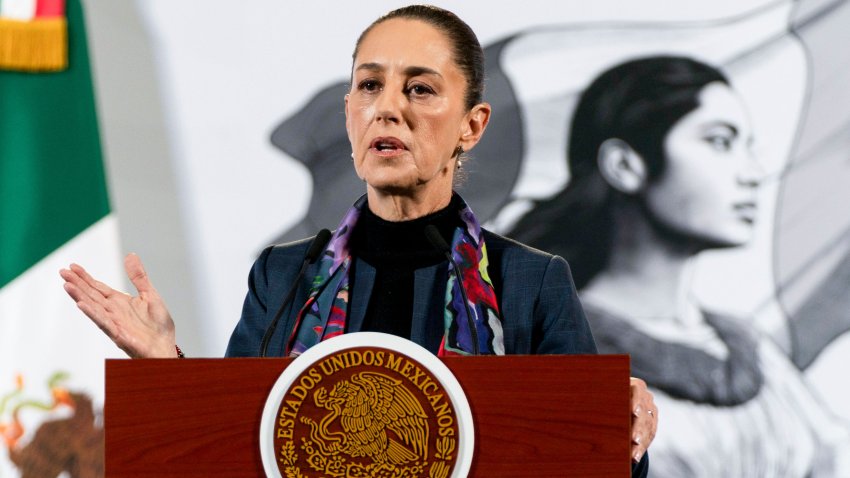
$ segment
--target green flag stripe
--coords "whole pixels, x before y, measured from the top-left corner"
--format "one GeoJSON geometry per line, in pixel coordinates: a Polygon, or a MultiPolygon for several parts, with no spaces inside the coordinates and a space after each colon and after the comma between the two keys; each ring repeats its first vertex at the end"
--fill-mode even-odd
{"type": "Polygon", "coordinates": [[[36,74],[0,71],[0,287],[5,285],[38,261],[108,213],[109,206],[104,174],[83,17],[79,0],[67,2],[69,45],[69,69],[58,73],[36,74]]]}

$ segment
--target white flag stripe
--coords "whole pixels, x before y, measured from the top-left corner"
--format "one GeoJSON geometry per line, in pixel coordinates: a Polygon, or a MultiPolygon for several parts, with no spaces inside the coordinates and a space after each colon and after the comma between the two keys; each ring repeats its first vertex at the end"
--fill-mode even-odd
{"type": "MultiPolygon", "coordinates": [[[[64,291],[58,271],[72,261],[81,263],[97,277],[108,283],[116,285],[124,283],[119,247],[117,220],[113,215],[108,215],[39,262],[22,275],[0,290],[0,397],[15,389],[15,375],[22,374],[25,383],[24,396],[49,403],[51,398],[47,385],[48,378],[57,371],[66,371],[71,375],[65,384],[70,391],[79,391],[92,397],[97,410],[102,409],[104,395],[103,366],[105,357],[126,357],[97,327],[86,318],[64,291]]],[[[26,444],[37,426],[47,417],[46,413],[27,410],[21,417],[27,432],[21,440],[21,444],[26,444]]],[[[0,450],[0,477],[18,476],[18,471],[7,461],[5,445],[0,450]]],[[[54,413],[68,413],[61,410],[54,413]]]]}
{"type": "Polygon", "coordinates": [[[11,19],[25,21],[33,19],[35,17],[36,9],[36,0],[0,0],[0,17],[7,19],[11,19]]]}

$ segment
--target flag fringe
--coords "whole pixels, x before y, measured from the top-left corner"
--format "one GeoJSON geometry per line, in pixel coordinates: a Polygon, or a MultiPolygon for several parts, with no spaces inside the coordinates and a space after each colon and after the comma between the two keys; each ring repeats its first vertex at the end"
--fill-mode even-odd
{"type": "Polygon", "coordinates": [[[41,72],[60,71],[66,69],[68,61],[67,28],[66,18],[59,17],[24,21],[0,19],[0,69],[33,72],[41,72]]]}

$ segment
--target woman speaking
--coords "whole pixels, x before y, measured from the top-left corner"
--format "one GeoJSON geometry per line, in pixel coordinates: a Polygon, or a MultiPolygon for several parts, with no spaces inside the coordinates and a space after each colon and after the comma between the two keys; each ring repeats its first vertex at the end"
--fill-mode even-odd
{"type": "MultiPolygon", "coordinates": [[[[316,343],[346,332],[379,331],[408,338],[438,355],[469,354],[596,353],[596,347],[575,290],[566,261],[482,230],[472,211],[452,187],[467,153],[477,144],[487,127],[492,107],[483,101],[483,52],[472,29],[451,12],[430,6],[411,6],[395,10],[373,22],[360,36],[354,50],[350,90],[344,99],[347,131],[355,170],[366,186],[366,193],[350,209],[313,265],[304,260],[315,239],[266,248],[253,266],[242,315],[229,342],[227,356],[257,356],[262,344],[274,355],[297,355],[316,343]]],[[[127,274],[139,293],[134,298],[96,281],[78,264],[61,271],[66,290],[80,308],[130,357],[175,357],[175,327],[166,306],[149,281],[137,255],[126,257],[127,274]]],[[[632,457],[639,462],[655,433],[657,412],[643,381],[632,379],[633,435],[632,457]]],[[[645,474],[645,459],[639,469],[645,474]]]]}

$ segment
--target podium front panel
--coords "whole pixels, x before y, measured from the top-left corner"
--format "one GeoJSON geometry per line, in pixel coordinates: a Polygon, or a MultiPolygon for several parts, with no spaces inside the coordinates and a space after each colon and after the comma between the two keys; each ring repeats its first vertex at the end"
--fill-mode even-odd
{"type": "MultiPolygon", "coordinates": [[[[473,413],[475,425],[475,449],[471,477],[546,477],[553,476],[612,477],[630,475],[629,361],[627,356],[493,356],[487,357],[454,357],[442,359],[463,387],[473,413]]],[[[107,360],[105,417],[106,441],[106,474],[111,477],[264,477],[260,456],[259,429],[262,412],[270,390],[291,359],[187,359],[107,360]]]]}

